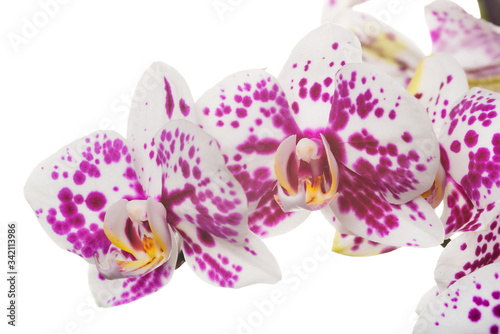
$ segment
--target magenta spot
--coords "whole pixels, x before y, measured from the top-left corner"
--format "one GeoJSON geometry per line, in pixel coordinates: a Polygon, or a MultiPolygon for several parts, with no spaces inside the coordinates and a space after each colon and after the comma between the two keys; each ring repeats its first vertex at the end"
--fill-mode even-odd
{"type": "Polygon", "coordinates": [[[493,306],[492,312],[493,314],[496,318],[500,318],[500,304],[498,306],[497,304],[494,308],[493,306]]]}
{"type": "Polygon", "coordinates": [[[478,140],[478,134],[473,130],[469,130],[466,134],[464,138],[465,143],[469,148],[473,147],[477,144],[478,140]]]}
{"type": "Polygon", "coordinates": [[[375,116],[378,118],[382,117],[384,113],[384,110],[381,108],[377,108],[375,111],[375,116]]]}
{"type": "Polygon", "coordinates": [[[298,114],[299,110],[299,108],[298,103],[294,101],[291,106],[291,107],[295,114],[298,114]]]}
{"type": "Polygon", "coordinates": [[[192,170],[193,176],[195,179],[199,180],[201,177],[201,172],[199,168],[197,167],[199,166],[194,166],[192,170]]]}
{"type": "Polygon", "coordinates": [[[410,133],[406,132],[404,132],[402,136],[402,138],[405,142],[410,143],[412,142],[412,137],[410,133]]]}
{"type": "Polygon", "coordinates": [[[77,228],[83,227],[85,224],[85,217],[81,214],[77,213],[79,214],[77,214],[73,216],[68,219],[69,224],[74,227],[77,228]]]}
{"type": "Polygon", "coordinates": [[[57,180],[59,176],[59,175],[58,173],[54,171],[51,175],[52,179],[57,180]]]}
{"type": "Polygon", "coordinates": [[[74,175],[73,176],[73,180],[76,185],[80,185],[84,183],[86,179],[86,178],[85,174],[80,171],[76,171],[74,175]]]}
{"type": "Polygon", "coordinates": [[[188,115],[190,112],[190,107],[186,104],[184,99],[181,98],[179,102],[181,112],[184,116],[188,116],[188,115]]]}
{"type": "Polygon", "coordinates": [[[333,50],[337,50],[339,45],[337,42],[333,44],[332,47],[333,50]]]}
{"type": "Polygon", "coordinates": [[[214,247],[215,245],[215,241],[211,235],[205,231],[201,229],[197,229],[197,236],[201,243],[207,247],[214,247]]]}
{"type": "Polygon", "coordinates": [[[315,101],[319,100],[321,93],[322,88],[320,84],[316,82],[316,84],[315,82],[311,88],[309,93],[312,100],[315,101]]]}
{"type": "Polygon", "coordinates": [[[96,191],[89,193],[86,199],[85,198],[85,202],[88,208],[92,211],[98,211],[102,209],[105,205],[107,201],[105,196],[101,193],[96,191]]]}
{"type": "Polygon", "coordinates": [[[249,96],[245,96],[243,99],[243,101],[242,101],[244,106],[246,107],[250,107],[252,104],[252,100],[249,96]]]}
{"type": "Polygon", "coordinates": [[[389,117],[392,121],[393,120],[396,118],[396,112],[393,110],[392,109],[389,113],[389,117]]]}
{"type": "Polygon", "coordinates": [[[72,200],[73,198],[73,194],[71,190],[69,188],[65,187],[60,190],[58,194],[58,199],[62,202],[68,202],[72,200]]]}
{"type": "Polygon", "coordinates": [[[237,117],[242,118],[246,117],[247,115],[247,110],[243,108],[238,108],[237,107],[236,112],[237,117]]]}
{"type": "Polygon", "coordinates": [[[461,148],[461,143],[457,140],[455,140],[455,142],[454,140],[450,146],[450,149],[451,151],[456,153],[460,152],[461,148]]]}
{"type": "Polygon", "coordinates": [[[172,117],[173,112],[175,104],[174,101],[173,96],[170,85],[166,78],[167,77],[164,77],[164,81],[165,85],[164,88],[166,93],[165,108],[168,118],[171,119],[172,117]]]}
{"type": "Polygon", "coordinates": [[[182,173],[184,177],[184,178],[188,178],[190,175],[190,167],[187,161],[185,160],[183,160],[180,166],[181,168],[182,173]]]}
{"type": "Polygon", "coordinates": [[[474,308],[469,311],[468,318],[473,322],[478,322],[481,318],[481,312],[476,308],[474,308]]]}
{"type": "Polygon", "coordinates": [[[82,204],[84,201],[83,196],[79,194],[78,194],[74,196],[74,202],[77,204],[82,204]]]}
{"type": "Polygon", "coordinates": [[[63,202],[59,207],[60,210],[62,215],[65,217],[70,217],[78,213],[78,210],[76,206],[73,202],[63,202]]]}

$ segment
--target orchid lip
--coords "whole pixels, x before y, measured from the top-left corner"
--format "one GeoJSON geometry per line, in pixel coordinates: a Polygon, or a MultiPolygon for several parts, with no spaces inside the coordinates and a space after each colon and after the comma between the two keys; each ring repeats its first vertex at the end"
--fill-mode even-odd
{"type": "Polygon", "coordinates": [[[297,139],[295,135],[286,138],[280,145],[277,150],[275,158],[275,171],[278,181],[278,193],[275,197],[276,201],[285,212],[295,211],[300,209],[313,210],[317,210],[325,206],[336,197],[336,192],[338,184],[338,166],[336,161],[324,136],[320,134],[320,138],[301,138],[297,144],[297,139]]]}
{"type": "MultiPolygon", "coordinates": [[[[115,248],[107,254],[103,261],[95,257],[96,267],[105,278],[112,279],[143,276],[158,268],[168,260],[172,246],[172,230],[167,226],[167,230],[159,231],[153,226],[166,223],[161,220],[161,214],[150,212],[154,210],[158,210],[158,206],[154,207],[151,203],[152,199],[129,201],[122,199],[111,206],[107,212],[104,221],[104,232],[115,248]],[[160,220],[159,223],[153,220],[160,220]]],[[[162,214],[166,217],[165,212],[162,214]]]]}

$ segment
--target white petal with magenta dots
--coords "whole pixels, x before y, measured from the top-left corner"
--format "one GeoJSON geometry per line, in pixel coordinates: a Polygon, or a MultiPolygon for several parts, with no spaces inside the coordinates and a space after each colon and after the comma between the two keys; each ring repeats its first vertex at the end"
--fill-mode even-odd
{"type": "Polygon", "coordinates": [[[219,287],[237,288],[258,283],[276,283],[281,277],[279,266],[275,259],[265,245],[257,236],[250,232],[245,235],[245,239],[240,242],[236,242],[215,236],[199,228],[187,221],[183,221],[178,225],[183,241],[182,249],[187,263],[202,280],[219,287]]]}
{"type": "Polygon", "coordinates": [[[351,32],[333,24],[327,23],[309,33],[297,44],[283,68],[278,78],[286,93],[294,117],[302,130],[309,129],[313,131],[324,127],[327,122],[335,89],[335,76],[338,70],[347,63],[361,62],[361,49],[359,41],[351,32]]]}
{"type": "Polygon", "coordinates": [[[300,133],[300,130],[291,115],[288,104],[282,89],[277,80],[265,71],[259,70],[249,70],[236,73],[226,78],[204,94],[196,103],[196,108],[199,123],[204,131],[216,139],[225,158],[228,168],[245,190],[250,208],[255,208],[263,194],[270,190],[276,180],[273,169],[274,157],[277,147],[286,137],[300,133]]]}
{"type": "Polygon", "coordinates": [[[208,233],[224,239],[242,241],[249,232],[247,221],[248,211],[246,198],[243,189],[226,167],[224,158],[218,148],[216,140],[204,132],[196,125],[186,121],[177,120],[169,123],[160,131],[155,138],[158,146],[158,163],[162,166],[164,181],[161,201],[167,210],[167,220],[175,229],[181,221],[188,221],[208,233]]]}
{"type": "Polygon", "coordinates": [[[183,77],[172,66],[159,62],[155,62],[145,71],[136,88],[133,99],[129,117],[127,135],[132,151],[132,156],[139,180],[150,196],[155,197],[161,193],[161,171],[154,162],[156,158],[154,136],[161,127],[172,119],[184,119],[195,122],[196,118],[193,108],[194,102],[189,88],[183,77]]]}
{"type": "Polygon", "coordinates": [[[178,248],[177,241],[174,241],[171,253],[168,261],[151,272],[143,276],[123,279],[116,279],[110,280],[103,277],[93,264],[89,266],[89,283],[92,294],[98,306],[103,307],[111,307],[129,303],[138,299],[146,296],[157,291],[168,283],[172,277],[177,263],[178,248]]]}
{"type": "Polygon", "coordinates": [[[416,97],[425,107],[428,115],[431,119],[435,133],[438,135],[443,122],[452,108],[463,96],[468,90],[467,78],[462,68],[455,59],[448,55],[443,53],[440,53],[424,58],[420,63],[408,88],[408,92],[416,97]]]}
{"type": "Polygon", "coordinates": [[[445,229],[445,238],[448,238],[457,232],[463,232],[467,231],[474,232],[480,231],[487,227],[496,217],[496,208],[500,207],[500,203],[496,202],[488,205],[487,208],[479,209],[473,204],[461,186],[456,183],[450,175],[447,175],[446,186],[443,201],[443,211],[441,216],[441,220],[445,229]]]}
{"type": "Polygon", "coordinates": [[[449,54],[455,58],[466,70],[477,67],[486,65],[492,62],[497,61],[500,57],[500,34],[495,25],[484,20],[476,18],[466,12],[459,6],[452,1],[440,0],[432,3],[426,7],[425,12],[433,44],[433,53],[441,52],[449,54]]]}
{"type": "Polygon", "coordinates": [[[433,131],[431,122],[422,105],[402,87],[394,82],[388,75],[378,72],[368,64],[351,64],[344,67],[337,75],[337,90],[335,94],[330,119],[330,124],[326,131],[326,136],[338,161],[342,162],[352,170],[376,184],[388,201],[395,204],[405,203],[425,192],[432,186],[439,167],[439,145],[433,131]]]}
{"type": "Polygon", "coordinates": [[[498,217],[490,225],[487,231],[481,232],[467,232],[460,235],[449,243],[443,251],[438,261],[435,271],[435,279],[440,291],[442,291],[462,277],[468,275],[482,267],[491,263],[500,262],[500,227],[498,217]]]}
{"type": "Polygon", "coordinates": [[[407,87],[412,77],[414,72],[424,55],[418,46],[410,39],[397,30],[386,24],[380,20],[368,14],[349,9],[343,12],[334,23],[338,24],[354,33],[361,43],[363,54],[363,61],[376,66],[379,70],[388,74],[400,83],[403,87],[407,87]]]}
{"type": "Polygon", "coordinates": [[[142,198],[144,194],[138,181],[131,161],[130,150],[125,140],[118,133],[98,131],[78,140],[64,147],[41,163],[34,169],[27,182],[24,191],[27,200],[35,212],[43,228],[56,243],[61,247],[80,256],[90,263],[94,263],[94,255],[102,256],[107,253],[111,243],[106,236],[103,229],[104,218],[107,210],[114,203],[123,198],[142,198]]]}
{"type": "Polygon", "coordinates": [[[430,205],[420,196],[404,205],[395,205],[387,202],[377,189],[377,187],[355,173],[346,168],[340,168],[338,195],[329,205],[338,221],[353,234],[381,244],[397,247],[405,246],[420,247],[429,247],[441,244],[444,239],[444,232],[441,222],[430,205]]]}
{"type": "Polygon", "coordinates": [[[447,162],[447,166],[443,166],[462,187],[475,206],[479,208],[485,208],[490,204],[500,199],[500,135],[498,131],[500,124],[500,94],[479,88],[473,88],[466,95],[451,111],[440,133],[439,138],[443,151],[442,155],[447,162]]]}
{"type": "Polygon", "coordinates": [[[452,333],[457,334],[484,333],[499,333],[500,329],[500,263],[495,263],[484,267],[473,273],[459,280],[437,296],[430,300],[424,309],[415,325],[413,333],[418,334],[452,333]]]}
{"type": "Polygon", "coordinates": [[[194,124],[184,121],[176,121],[169,124],[155,137],[160,149],[159,154],[160,160],[164,173],[164,189],[161,202],[167,207],[167,220],[179,233],[183,241],[183,252],[187,261],[200,276],[211,283],[226,287],[236,287],[261,282],[275,282],[279,277],[279,268],[274,258],[261,241],[248,228],[248,209],[244,190],[227,168],[223,157],[218,148],[216,141],[194,124]]]}
{"type": "Polygon", "coordinates": [[[380,244],[363,238],[359,236],[355,236],[336,232],[334,239],[332,250],[337,253],[348,256],[357,257],[362,257],[378,255],[393,251],[397,249],[397,247],[380,244]]]}

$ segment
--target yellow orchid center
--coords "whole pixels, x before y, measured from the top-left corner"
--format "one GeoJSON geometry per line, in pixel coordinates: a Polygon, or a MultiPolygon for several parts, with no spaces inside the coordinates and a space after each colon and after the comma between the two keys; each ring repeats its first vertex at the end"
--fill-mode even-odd
{"type": "Polygon", "coordinates": [[[277,150],[275,158],[275,171],[278,182],[278,193],[275,197],[277,202],[285,212],[299,210],[299,209],[316,210],[321,208],[328,204],[336,196],[338,172],[338,166],[329,146],[324,137],[320,134],[321,138],[303,138],[296,142],[296,136],[290,136],[281,143],[277,150]]]}
{"type": "Polygon", "coordinates": [[[134,277],[146,275],[160,266],[168,260],[172,246],[173,233],[166,221],[166,212],[162,205],[152,199],[131,201],[123,200],[118,201],[109,208],[104,219],[104,232],[116,249],[107,254],[103,262],[96,258],[96,265],[101,274],[108,279],[134,277]]]}

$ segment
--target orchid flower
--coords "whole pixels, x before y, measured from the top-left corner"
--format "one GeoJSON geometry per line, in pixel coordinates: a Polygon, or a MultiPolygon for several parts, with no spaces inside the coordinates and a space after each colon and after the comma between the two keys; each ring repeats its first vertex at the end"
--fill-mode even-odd
{"type": "Polygon", "coordinates": [[[169,282],[177,265],[185,260],[200,278],[212,284],[223,287],[239,287],[259,282],[276,282],[280,277],[278,265],[263,243],[248,228],[248,209],[244,190],[228,170],[215,140],[189,121],[196,121],[193,101],[188,87],[180,74],[172,68],[162,63],[155,63],[145,72],[136,90],[128,124],[128,141],[113,131],[96,132],[63,147],[36,167],[26,183],[25,195],[45,231],[61,247],[81,257],[90,264],[89,274],[90,288],[99,306],[112,306],[128,303],[156,291],[169,282]]]}
{"type": "MultiPolygon", "coordinates": [[[[497,93],[476,89],[469,91],[465,73],[457,61],[447,54],[436,54],[423,59],[417,69],[408,89],[411,94],[418,98],[426,110],[441,145],[441,164],[432,187],[423,195],[435,209],[443,201],[443,211],[441,218],[445,231],[445,238],[451,237],[454,233],[462,231],[479,231],[487,227],[496,215],[494,209],[500,196],[497,189],[500,185],[500,174],[494,170],[494,156],[488,157],[484,164],[490,164],[490,170],[484,170],[478,175],[475,161],[465,164],[473,147],[472,140],[478,139],[478,150],[471,153],[475,155],[482,151],[495,152],[495,147],[492,142],[498,127],[496,117],[499,107],[497,93]],[[487,193],[480,198],[476,195],[481,191],[487,193]],[[482,186],[475,186],[477,177],[482,186]],[[465,124],[459,117],[468,120],[465,124]],[[466,151],[457,157],[461,150],[466,151]]],[[[342,254],[354,256],[364,256],[380,254],[394,249],[386,245],[369,242],[356,236],[344,235],[337,235],[334,242],[334,251],[342,254]]]]}
{"type": "Polygon", "coordinates": [[[201,111],[199,121],[204,130],[217,139],[227,159],[228,168],[245,189],[250,207],[254,210],[249,219],[250,229],[261,236],[277,235],[297,226],[313,210],[321,210],[337,230],[394,246],[430,246],[440,244],[443,239],[442,225],[429,204],[420,195],[432,186],[439,164],[439,148],[429,119],[419,102],[388,76],[361,62],[361,44],[351,32],[331,24],[325,24],[310,33],[297,44],[278,79],[261,70],[240,72],[225,79],[196,101],[196,110],[201,111]]]}
{"type": "Polygon", "coordinates": [[[432,53],[442,52],[447,53],[454,57],[466,71],[470,87],[481,87],[500,92],[500,28],[482,19],[478,19],[469,14],[456,4],[447,0],[438,0],[427,6],[425,12],[433,44],[432,53]]]}

